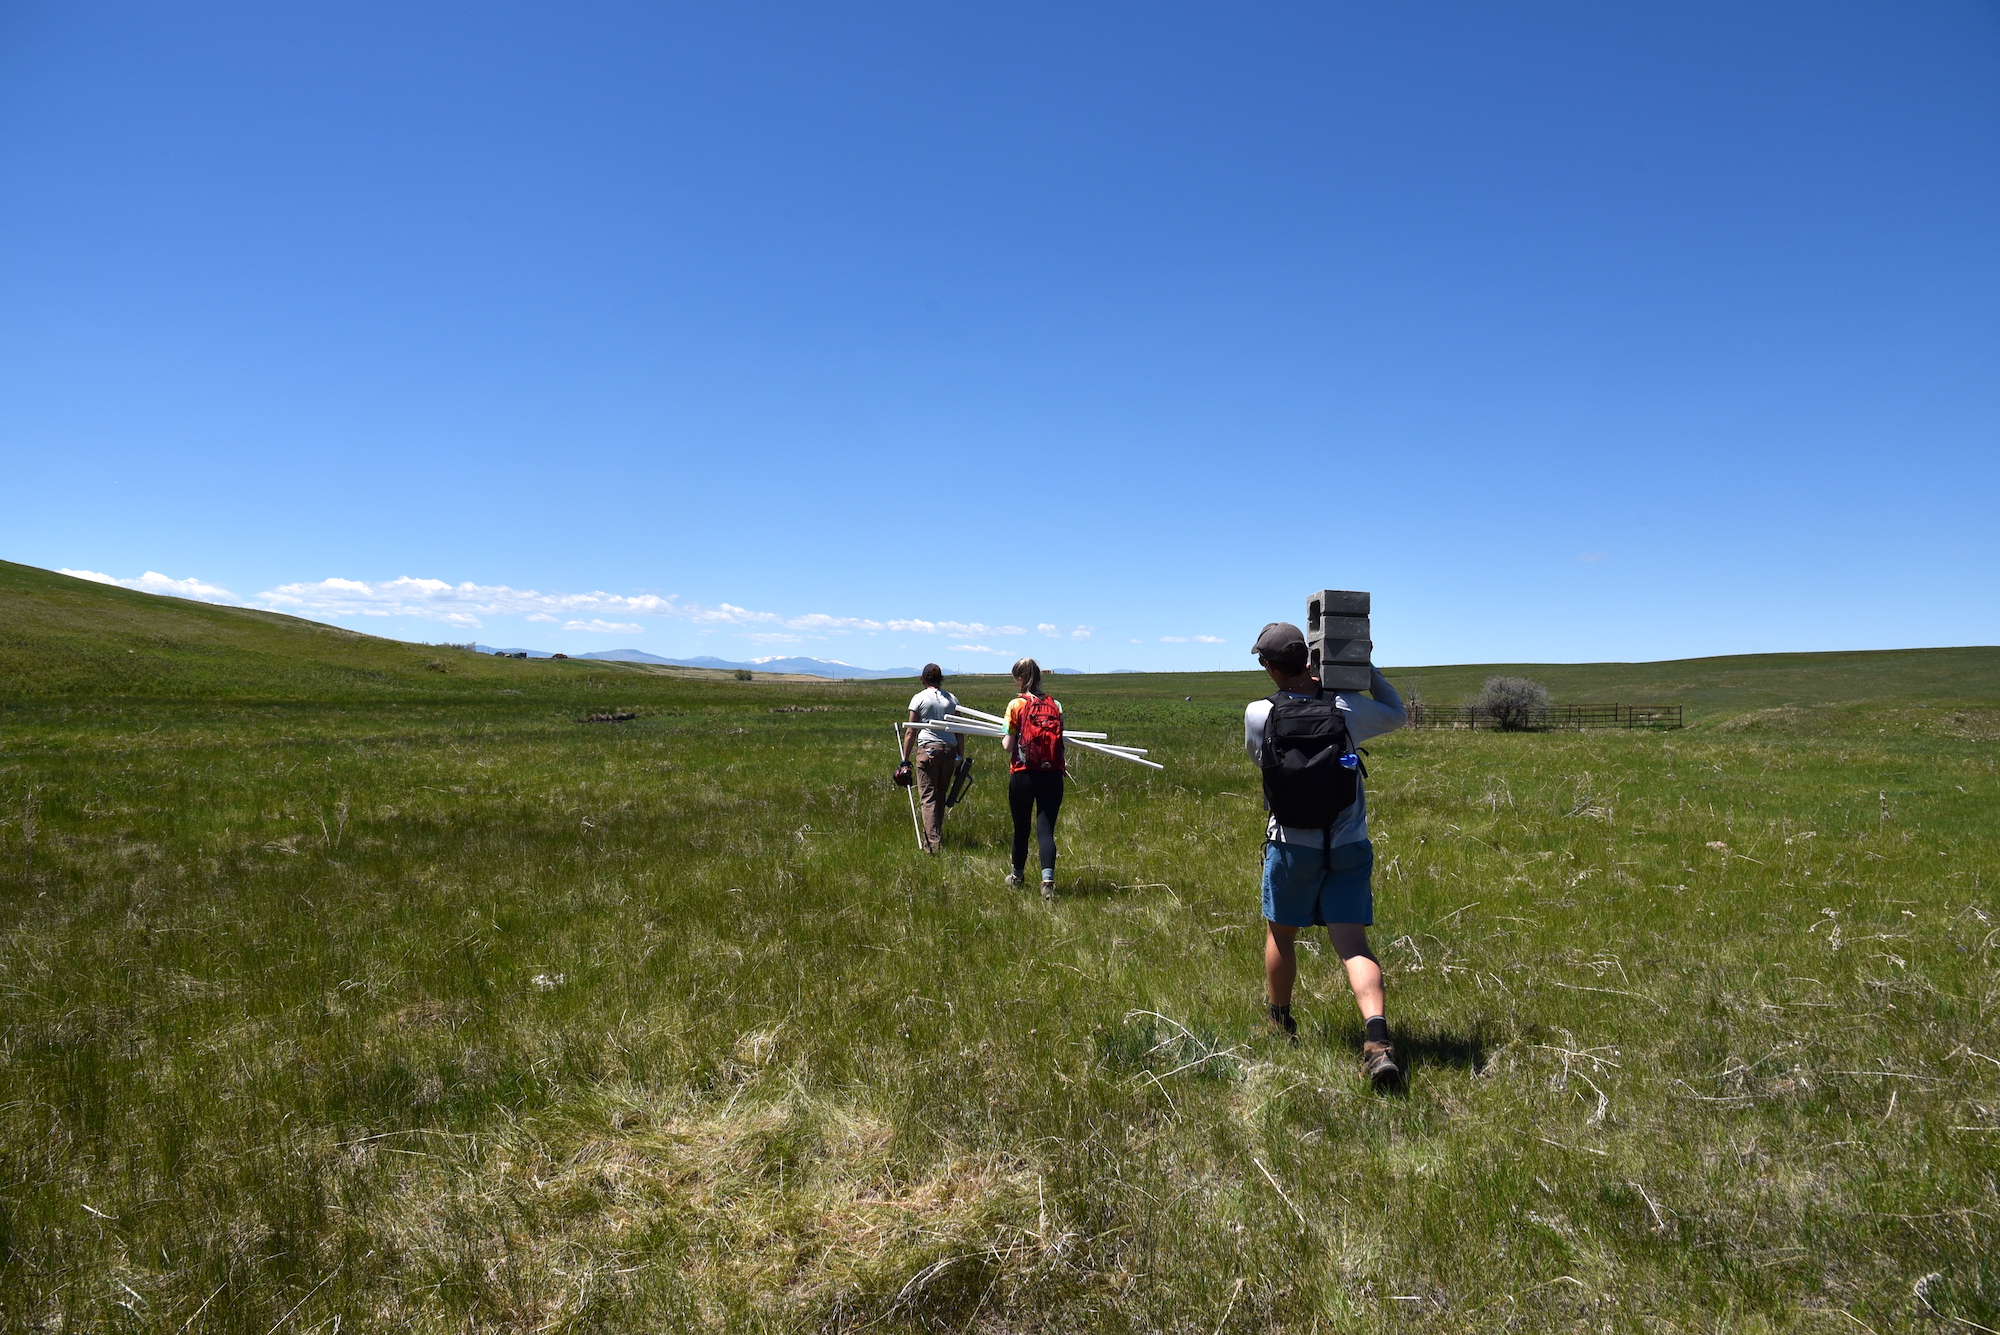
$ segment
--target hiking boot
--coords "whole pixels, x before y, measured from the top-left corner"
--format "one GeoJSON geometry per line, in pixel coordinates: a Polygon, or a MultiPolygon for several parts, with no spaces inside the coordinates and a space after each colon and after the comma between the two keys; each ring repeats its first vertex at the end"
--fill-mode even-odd
{"type": "Polygon", "coordinates": [[[1053,879],[1044,879],[1041,883],[1041,896],[1045,903],[1053,903],[1055,899],[1055,883],[1053,879]]]}
{"type": "Polygon", "coordinates": [[[1005,879],[1005,885],[1009,887],[1018,887],[1023,884],[1023,878],[1020,872],[1009,872],[1005,879]]]}
{"type": "Polygon", "coordinates": [[[1387,1089],[1399,1086],[1404,1075],[1396,1059],[1394,1047],[1389,1041],[1364,1041],[1361,1056],[1361,1065],[1363,1073],[1377,1089],[1387,1089]]]}
{"type": "Polygon", "coordinates": [[[1297,1025],[1289,1006],[1280,1006],[1273,1004],[1268,1006],[1268,1018],[1271,1025],[1286,1034],[1296,1046],[1297,1040],[1297,1025]]]}

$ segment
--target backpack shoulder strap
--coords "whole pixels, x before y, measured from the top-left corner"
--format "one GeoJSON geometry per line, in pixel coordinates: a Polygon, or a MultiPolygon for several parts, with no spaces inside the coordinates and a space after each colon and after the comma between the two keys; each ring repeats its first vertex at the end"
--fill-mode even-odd
{"type": "Polygon", "coordinates": [[[1275,746],[1274,725],[1279,707],[1289,701],[1285,692],[1275,692],[1264,700],[1269,707],[1263,721],[1258,761],[1261,768],[1270,769],[1275,763],[1275,746]]]}

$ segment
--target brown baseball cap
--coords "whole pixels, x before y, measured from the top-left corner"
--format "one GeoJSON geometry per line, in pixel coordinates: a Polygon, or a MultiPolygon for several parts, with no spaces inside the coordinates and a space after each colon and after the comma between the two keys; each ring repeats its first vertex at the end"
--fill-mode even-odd
{"type": "Polygon", "coordinates": [[[1304,657],[1307,651],[1305,636],[1295,624],[1283,622],[1274,622],[1266,625],[1251,649],[1252,656],[1280,661],[1304,657]]]}

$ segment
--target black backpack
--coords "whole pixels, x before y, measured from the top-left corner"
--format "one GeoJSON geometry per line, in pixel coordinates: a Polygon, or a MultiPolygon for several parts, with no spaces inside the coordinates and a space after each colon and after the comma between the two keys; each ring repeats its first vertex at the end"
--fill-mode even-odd
{"type": "Polygon", "coordinates": [[[1322,829],[1327,862],[1331,863],[1331,829],[1356,800],[1359,777],[1366,773],[1334,697],[1322,691],[1315,697],[1300,699],[1282,692],[1272,695],[1259,758],[1266,808],[1281,826],[1322,829]]]}

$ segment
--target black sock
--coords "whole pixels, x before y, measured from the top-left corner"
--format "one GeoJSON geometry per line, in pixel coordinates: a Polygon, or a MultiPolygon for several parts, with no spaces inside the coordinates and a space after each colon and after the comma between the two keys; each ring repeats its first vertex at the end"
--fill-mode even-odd
{"type": "Polygon", "coordinates": [[[1385,1016],[1376,1015],[1365,1019],[1366,1041],[1387,1043],[1391,1040],[1385,1016]]]}
{"type": "Polygon", "coordinates": [[[1289,1004],[1281,1006],[1276,1004],[1269,1004],[1269,1013],[1271,1022],[1280,1027],[1289,1034],[1296,1034],[1296,1023],[1292,1016],[1289,1004]]]}

